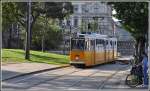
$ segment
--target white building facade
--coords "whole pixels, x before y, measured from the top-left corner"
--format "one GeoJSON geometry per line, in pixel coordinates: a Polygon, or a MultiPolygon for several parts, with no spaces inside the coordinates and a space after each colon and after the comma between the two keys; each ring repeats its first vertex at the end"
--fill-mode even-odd
{"type": "MultiPolygon", "coordinates": [[[[74,2],[76,1],[72,2],[74,9],[73,7],[73,12],[74,12],[70,17],[64,20],[65,28],[66,32],[71,32],[67,34],[69,35],[67,36],[66,34],[65,39],[65,40],[69,40],[70,36],[70,33],[90,32],[97,32],[97,33],[106,35],[111,36],[115,36],[117,38],[118,42],[117,46],[119,47],[117,49],[121,56],[122,55],[133,55],[134,53],[134,40],[132,36],[126,31],[123,28],[119,27],[113,19],[112,16],[112,10],[111,6],[106,3],[106,2],[104,3],[96,1],[97,2],[86,2],[78,1],[74,2]],[[94,27],[96,28],[91,28],[90,29],[89,24],[93,24],[91,27],[95,25],[93,23],[98,24],[94,27]]],[[[69,48],[69,42],[68,42],[66,47],[69,48]]],[[[69,50],[68,48],[67,50],[69,50]]]]}
{"type": "Polygon", "coordinates": [[[99,1],[95,2],[83,2],[79,1],[81,2],[73,1],[75,2],[72,2],[74,8],[73,11],[74,12],[69,18],[64,20],[64,22],[66,26],[66,30],[71,32],[71,33],[84,31],[85,32],[93,31],[101,34],[106,34],[111,36],[114,35],[114,23],[112,19],[112,9],[110,5],[107,5],[107,3],[97,2],[99,1]],[[92,28],[93,27],[95,28],[92,28]]]}

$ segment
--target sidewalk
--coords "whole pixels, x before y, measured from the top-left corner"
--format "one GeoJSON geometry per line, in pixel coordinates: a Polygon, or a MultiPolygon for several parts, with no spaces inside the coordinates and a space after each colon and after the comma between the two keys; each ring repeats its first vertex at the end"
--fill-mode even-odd
{"type": "Polygon", "coordinates": [[[4,80],[15,77],[21,75],[27,74],[40,71],[45,70],[58,68],[63,66],[58,65],[54,65],[41,63],[19,63],[17,64],[11,64],[3,65],[1,66],[2,70],[2,80],[4,80]]]}
{"type": "Polygon", "coordinates": [[[133,56],[121,56],[117,58],[116,61],[121,62],[125,64],[129,64],[131,62],[129,61],[133,59],[133,56]]]}

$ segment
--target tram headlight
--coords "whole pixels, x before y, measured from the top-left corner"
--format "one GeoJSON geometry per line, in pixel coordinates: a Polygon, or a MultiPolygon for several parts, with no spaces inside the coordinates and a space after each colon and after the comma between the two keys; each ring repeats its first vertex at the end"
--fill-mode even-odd
{"type": "Polygon", "coordinates": [[[76,54],[75,59],[75,60],[79,60],[80,59],[78,54],[77,56],[76,54]]]}

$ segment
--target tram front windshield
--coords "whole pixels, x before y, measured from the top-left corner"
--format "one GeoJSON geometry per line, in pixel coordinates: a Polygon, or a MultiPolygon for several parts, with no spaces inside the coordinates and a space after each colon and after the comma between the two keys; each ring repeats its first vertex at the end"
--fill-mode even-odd
{"type": "Polygon", "coordinates": [[[77,49],[84,50],[85,48],[85,39],[75,38],[77,39],[71,39],[71,49],[77,49]]]}

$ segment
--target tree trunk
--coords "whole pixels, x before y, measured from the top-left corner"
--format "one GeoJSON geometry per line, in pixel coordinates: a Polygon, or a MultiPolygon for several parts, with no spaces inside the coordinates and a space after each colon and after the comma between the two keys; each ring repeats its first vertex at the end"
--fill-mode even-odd
{"type": "Polygon", "coordinates": [[[31,37],[30,36],[31,30],[30,32],[31,28],[31,21],[30,23],[31,15],[30,17],[31,13],[31,2],[29,0],[28,5],[28,10],[27,21],[27,25],[26,38],[26,42],[25,55],[25,59],[29,60],[30,58],[30,44],[31,38],[30,40],[31,37]]]}
{"type": "Polygon", "coordinates": [[[8,48],[12,48],[11,41],[12,43],[12,34],[13,28],[13,24],[12,24],[10,29],[9,30],[9,35],[8,44],[8,48]]]}
{"type": "Polygon", "coordinates": [[[45,50],[45,38],[43,34],[42,39],[42,52],[46,51],[45,50]]]}
{"type": "Polygon", "coordinates": [[[11,31],[13,30],[9,29],[9,38],[7,42],[8,42],[8,48],[11,48],[11,37],[12,39],[11,35],[11,31]]]}
{"type": "Polygon", "coordinates": [[[145,50],[145,38],[140,38],[136,40],[135,49],[136,49],[135,56],[136,54],[138,61],[137,59],[137,63],[141,62],[143,58],[142,55],[142,54],[145,50]]]}
{"type": "Polygon", "coordinates": [[[139,57],[139,39],[136,39],[135,48],[135,55],[137,60],[135,61],[138,61],[139,57]]]}
{"type": "Polygon", "coordinates": [[[20,34],[19,29],[19,25],[17,23],[17,48],[20,48],[20,34]]]}

